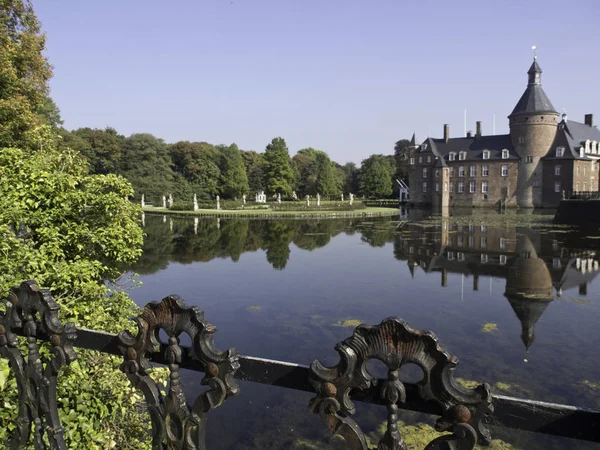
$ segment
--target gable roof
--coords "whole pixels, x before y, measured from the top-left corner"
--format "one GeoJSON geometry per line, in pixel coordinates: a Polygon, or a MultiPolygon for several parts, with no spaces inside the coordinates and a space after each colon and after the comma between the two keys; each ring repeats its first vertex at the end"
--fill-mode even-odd
{"type": "MultiPolygon", "coordinates": [[[[565,119],[558,124],[557,136],[550,150],[544,159],[566,159],[589,160],[597,158],[590,158],[588,153],[584,153],[582,157],[580,154],[580,149],[585,141],[595,141],[600,143],[600,131],[597,127],[592,127],[583,123],[565,119]],[[565,152],[563,157],[556,157],[556,146],[565,146],[565,152]]],[[[596,157],[600,157],[600,152],[592,155],[596,157]]]]}
{"type": "Polygon", "coordinates": [[[446,165],[444,161],[448,161],[448,155],[452,152],[457,154],[456,160],[458,161],[458,153],[462,151],[466,152],[466,156],[465,160],[483,160],[483,151],[487,149],[490,153],[489,160],[498,160],[502,159],[502,150],[507,149],[509,152],[509,160],[520,159],[513,147],[510,135],[504,135],[477,136],[471,137],[451,138],[447,142],[443,139],[428,138],[425,142],[434,154],[441,159],[440,165],[446,165]]]}

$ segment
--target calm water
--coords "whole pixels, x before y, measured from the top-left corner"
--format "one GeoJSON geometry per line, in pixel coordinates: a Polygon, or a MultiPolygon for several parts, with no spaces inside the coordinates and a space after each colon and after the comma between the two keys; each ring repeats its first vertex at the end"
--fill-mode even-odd
{"type": "MultiPolygon", "coordinates": [[[[597,276],[600,247],[600,236],[587,236],[575,230],[541,225],[529,228],[511,216],[471,216],[429,219],[429,212],[414,210],[405,221],[398,217],[375,219],[269,220],[165,218],[158,216],[145,216],[146,239],[143,258],[131,270],[140,274],[142,286],[130,293],[139,306],[173,293],[202,308],[208,320],[219,327],[215,342],[219,348],[236,347],[243,354],[308,364],[317,358],[330,365],[338,361],[333,345],[352,334],[352,328],[334,325],[350,318],[375,325],[388,316],[401,316],[414,328],[433,330],[446,348],[460,358],[457,377],[491,383],[497,393],[600,409],[600,371],[595,357],[600,339],[600,282],[597,276]],[[494,331],[481,331],[486,324],[494,331]],[[533,295],[537,301],[522,298],[533,295]]],[[[241,382],[241,393],[209,416],[209,448],[327,448],[325,426],[306,408],[311,394],[241,382]],[[308,440],[317,447],[303,445],[308,440]]],[[[600,448],[586,443],[492,429],[493,436],[507,440],[519,448],[600,448]]],[[[367,432],[385,419],[384,409],[359,404],[359,422],[367,432]]],[[[406,413],[400,417],[408,422],[427,421],[432,424],[434,419],[406,413]]],[[[186,376],[190,393],[198,377],[186,376]]]]}

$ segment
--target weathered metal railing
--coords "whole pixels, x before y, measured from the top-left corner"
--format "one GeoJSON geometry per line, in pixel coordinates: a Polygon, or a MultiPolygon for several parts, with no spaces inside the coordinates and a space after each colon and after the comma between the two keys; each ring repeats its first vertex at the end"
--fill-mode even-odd
{"type": "Polygon", "coordinates": [[[207,414],[232,396],[241,393],[233,378],[316,393],[309,406],[333,432],[344,437],[347,448],[364,450],[368,448],[363,432],[352,418],[355,410],[354,400],[386,405],[388,413],[387,430],[377,448],[381,450],[406,449],[397,422],[398,408],[440,416],[435,428],[448,434],[433,440],[425,449],[473,449],[477,443],[485,445],[492,439],[486,424],[591,441],[600,442],[600,412],[570,406],[502,396],[492,396],[487,383],[470,390],[457,384],[452,375],[459,360],[442,348],[433,332],[413,330],[397,317],[388,318],[377,326],[359,325],[349,338],[335,345],[341,359],[336,366],[326,367],[316,361],[309,366],[240,355],[233,349],[222,352],[214,347],[213,339],[216,328],[206,320],[200,307],[187,307],[181,298],[173,296],[148,304],[137,319],[138,331],[137,336],[125,331],[118,335],[76,328],[71,324],[61,324],[58,318],[59,307],[46,290],[41,290],[35,282],[29,281],[12,290],[4,301],[6,312],[0,314],[0,355],[8,359],[17,379],[20,406],[17,427],[6,444],[11,449],[23,448],[32,440],[36,448],[45,448],[44,434],[51,449],[67,449],[57,409],[56,382],[62,368],[76,359],[75,347],[123,356],[122,369],[134,386],[143,392],[151,418],[153,448],[203,449],[207,414]],[[209,387],[189,407],[180,383],[181,368],[205,373],[200,383],[209,387]],[[169,391],[164,395],[146,372],[151,362],[167,365],[170,373],[169,391]],[[410,362],[423,369],[424,377],[418,384],[402,383],[398,376],[399,369],[410,362]],[[376,358],[388,366],[387,380],[374,380],[366,369],[366,362],[376,358]],[[39,340],[50,342],[52,357],[43,371],[38,345],[39,340]],[[17,344],[17,336],[27,337],[27,355],[21,354],[17,344]],[[179,335],[185,332],[191,337],[191,347],[180,345],[179,335]],[[161,342],[158,335],[163,329],[169,342],[161,342]]]}

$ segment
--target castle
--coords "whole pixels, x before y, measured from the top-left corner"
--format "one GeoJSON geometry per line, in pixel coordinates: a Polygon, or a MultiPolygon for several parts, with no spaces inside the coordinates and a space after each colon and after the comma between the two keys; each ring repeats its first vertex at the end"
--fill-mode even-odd
{"type": "Polygon", "coordinates": [[[461,206],[517,206],[521,208],[546,207],[556,207],[565,193],[576,191],[599,191],[600,130],[593,125],[593,114],[585,114],[584,123],[568,120],[565,113],[560,117],[542,88],[541,81],[542,71],[535,56],[528,73],[528,86],[508,118],[510,133],[503,135],[483,135],[481,122],[476,122],[476,131],[474,135],[470,132],[464,137],[450,138],[449,125],[444,125],[443,138],[429,138],[419,144],[414,133],[408,150],[410,203],[438,207],[461,206]]]}

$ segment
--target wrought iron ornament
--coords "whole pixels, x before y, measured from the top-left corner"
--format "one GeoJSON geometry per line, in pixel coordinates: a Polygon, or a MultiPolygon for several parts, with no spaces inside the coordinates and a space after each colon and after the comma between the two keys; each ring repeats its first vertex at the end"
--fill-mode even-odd
{"type": "Polygon", "coordinates": [[[6,314],[0,313],[0,354],[8,360],[17,382],[19,399],[19,408],[16,429],[5,444],[8,449],[20,449],[26,447],[33,431],[33,442],[36,449],[47,448],[42,437],[45,433],[51,449],[67,450],[64,438],[64,430],[60,423],[57,406],[56,393],[57,376],[61,368],[69,364],[77,358],[73,346],[76,336],[75,325],[71,322],[63,326],[58,318],[59,305],[53,300],[48,290],[43,290],[33,281],[26,281],[16,288],[11,289],[7,298],[2,300],[6,308],[6,314]],[[49,337],[52,358],[48,361],[42,361],[37,340],[38,328],[49,337]],[[27,345],[27,360],[18,347],[17,334],[26,337],[27,345]]]}
{"type": "Polygon", "coordinates": [[[399,379],[399,370],[404,364],[414,363],[422,369],[424,377],[418,384],[418,393],[423,400],[436,402],[442,407],[443,415],[437,420],[436,431],[453,433],[435,439],[427,445],[426,450],[472,450],[476,444],[489,445],[491,438],[489,431],[483,426],[482,419],[493,412],[492,399],[489,385],[483,384],[474,389],[468,389],[461,386],[454,380],[453,373],[459,360],[441,347],[435,334],[430,331],[414,330],[398,317],[390,317],[377,326],[359,325],[351,337],[336,345],[335,349],[340,355],[340,362],[334,367],[323,366],[318,360],[313,362],[310,369],[310,382],[318,395],[311,400],[310,408],[321,417],[331,431],[343,437],[348,448],[354,450],[368,450],[364,434],[358,425],[351,417],[355,412],[355,407],[350,398],[350,392],[355,389],[365,390],[377,385],[378,381],[369,374],[366,367],[368,360],[375,359],[382,361],[388,368],[387,379],[380,383],[380,395],[387,407],[388,414],[387,429],[377,448],[379,450],[406,450],[397,422],[398,404],[406,401],[405,387],[399,379]]]}
{"type": "Polygon", "coordinates": [[[221,353],[214,345],[214,334],[217,328],[205,320],[203,311],[197,307],[188,307],[180,297],[172,295],[165,298],[160,302],[149,303],[136,320],[138,327],[137,337],[126,331],[119,333],[119,345],[125,358],[121,368],[127,375],[132,384],[144,393],[152,423],[152,441],[153,449],[170,449],[201,450],[205,449],[205,440],[206,416],[209,411],[219,406],[229,397],[239,393],[239,389],[232,377],[239,367],[237,350],[233,348],[221,353]],[[199,395],[190,409],[187,405],[185,396],[180,381],[180,366],[183,359],[194,359],[200,362],[204,368],[205,375],[200,384],[210,386],[208,390],[199,395]],[[170,381],[167,394],[163,395],[154,380],[149,376],[148,371],[151,367],[149,357],[151,353],[161,352],[159,333],[162,328],[168,336],[168,341],[164,356],[169,361],[170,381]],[[189,352],[184,352],[179,343],[179,335],[185,332],[190,336],[192,343],[189,352]]]}

